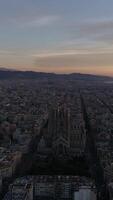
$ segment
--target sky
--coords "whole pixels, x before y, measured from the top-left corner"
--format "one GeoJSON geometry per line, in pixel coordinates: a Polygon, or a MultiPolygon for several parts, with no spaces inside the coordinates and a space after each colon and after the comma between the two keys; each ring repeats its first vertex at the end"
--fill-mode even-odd
{"type": "Polygon", "coordinates": [[[45,72],[66,73],[71,73],[75,72],[108,75],[113,76],[113,0],[0,0],[0,67],[10,68],[18,70],[28,70],[45,72]]]}

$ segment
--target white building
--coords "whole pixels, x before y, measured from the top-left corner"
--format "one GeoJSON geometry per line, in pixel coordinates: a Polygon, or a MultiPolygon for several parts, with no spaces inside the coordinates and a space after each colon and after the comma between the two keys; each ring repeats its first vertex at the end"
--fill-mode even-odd
{"type": "Polygon", "coordinates": [[[74,200],[96,200],[97,199],[95,191],[91,190],[91,188],[87,186],[81,186],[78,191],[74,192],[74,200]]]}

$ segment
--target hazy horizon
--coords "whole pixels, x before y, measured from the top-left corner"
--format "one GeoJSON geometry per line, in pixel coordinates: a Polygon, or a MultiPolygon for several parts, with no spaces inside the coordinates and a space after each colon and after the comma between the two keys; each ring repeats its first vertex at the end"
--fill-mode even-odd
{"type": "Polygon", "coordinates": [[[49,0],[44,1],[38,0],[39,1],[23,0],[0,0],[0,66],[11,69],[43,72],[62,73],[80,73],[102,75],[113,76],[113,55],[113,11],[112,13],[113,4],[113,0],[83,0],[59,0],[55,1],[49,0]]]}

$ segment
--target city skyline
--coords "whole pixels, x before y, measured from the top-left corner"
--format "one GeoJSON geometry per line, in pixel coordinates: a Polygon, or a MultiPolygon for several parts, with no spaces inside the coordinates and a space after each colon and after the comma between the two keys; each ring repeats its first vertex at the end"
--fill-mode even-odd
{"type": "Polygon", "coordinates": [[[84,0],[86,1],[78,0],[62,0],[53,1],[49,0],[43,1],[40,0],[36,1],[26,0],[22,1],[12,0],[0,0],[0,66],[3,67],[19,70],[28,70],[45,72],[64,73],[82,73],[97,74],[113,76],[113,60],[112,56],[113,50],[113,46],[112,42],[113,38],[113,15],[112,11],[113,5],[113,0],[84,0]]]}
{"type": "Polygon", "coordinates": [[[42,73],[25,73],[4,71],[0,73],[0,160],[0,195],[1,199],[5,200],[9,199],[13,200],[17,199],[26,200],[44,199],[59,200],[65,199],[76,200],[82,199],[85,200],[113,200],[113,102],[113,83],[112,78],[106,77],[82,75],[81,74],[65,75],[54,75],[42,73]]]}

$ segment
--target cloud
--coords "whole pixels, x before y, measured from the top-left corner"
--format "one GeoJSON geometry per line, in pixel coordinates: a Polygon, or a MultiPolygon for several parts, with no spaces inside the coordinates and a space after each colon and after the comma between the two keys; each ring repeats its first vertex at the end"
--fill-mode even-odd
{"type": "Polygon", "coordinates": [[[110,38],[110,42],[113,38],[113,19],[106,19],[102,18],[104,19],[95,19],[85,20],[73,23],[69,25],[68,24],[69,28],[69,29],[71,33],[71,37],[73,38],[92,41],[93,42],[97,40],[98,43],[100,39],[100,42],[107,42],[105,43],[109,42],[109,38],[110,38]]]}
{"type": "MultiPolygon", "coordinates": [[[[113,18],[109,18],[95,19],[92,18],[92,19],[89,20],[89,19],[74,21],[69,22],[67,25],[70,29],[74,31],[74,30],[78,30],[82,32],[83,30],[83,33],[91,33],[91,34],[93,33],[100,32],[104,30],[109,31],[109,30],[113,30],[113,18]]],[[[65,25],[66,27],[66,24],[65,25]]]]}
{"type": "Polygon", "coordinates": [[[4,50],[0,49],[0,56],[9,56],[16,55],[16,53],[12,51],[8,50],[6,50],[2,49],[4,50]]]}
{"type": "Polygon", "coordinates": [[[113,65],[113,45],[109,46],[95,47],[90,46],[79,48],[81,47],[71,50],[63,50],[59,49],[58,51],[48,52],[48,51],[40,53],[35,53],[31,55],[34,61],[34,64],[37,70],[42,71],[46,70],[50,72],[65,72],[69,73],[70,72],[74,72],[78,71],[83,72],[98,73],[100,70],[102,74],[104,68],[105,68],[107,72],[107,67],[111,68],[113,65]]]}
{"type": "Polygon", "coordinates": [[[4,27],[5,26],[10,26],[15,28],[20,27],[38,27],[50,25],[59,20],[60,18],[60,16],[49,10],[40,2],[34,2],[30,0],[9,0],[3,0],[5,1],[0,1],[0,25],[4,27]]]}
{"type": "Polygon", "coordinates": [[[88,45],[86,49],[86,47],[78,48],[71,50],[60,50],[60,49],[57,51],[48,52],[48,51],[40,53],[35,53],[31,55],[31,56],[35,58],[40,59],[55,58],[55,57],[58,58],[56,57],[60,58],[58,57],[68,56],[83,55],[90,55],[88,56],[95,54],[95,55],[98,54],[112,54],[113,52],[113,46],[112,44],[109,48],[109,46],[103,47],[97,48],[99,47],[88,47],[88,45]]]}
{"type": "Polygon", "coordinates": [[[18,57],[25,56],[29,56],[29,54],[27,50],[26,51],[19,49],[21,50],[17,49],[13,50],[15,49],[0,49],[0,57],[16,57],[14,56],[18,57]]]}
{"type": "Polygon", "coordinates": [[[40,27],[44,27],[49,26],[60,20],[60,16],[50,15],[44,15],[42,16],[32,16],[30,17],[29,15],[28,19],[26,15],[26,17],[22,16],[21,17],[7,18],[9,19],[5,22],[13,26],[15,26],[21,28],[27,28],[40,27]]]}
{"type": "Polygon", "coordinates": [[[113,32],[112,31],[108,33],[102,32],[104,33],[96,36],[95,35],[95,39],[93,40],[97,41],[98,44],[99,42],[102,43],[106,44],[107,45],[112,46],[113,40],[113,32]]]}
{"type": "Polygon", "coordinates": [[[54,71],[58,70],[56,69],[60,69],[64,68],[70,70],[70,68],[73,68],[73,70],[77,68],[82,69],[89,68],[89,71],[92,70],[92,66],[95,70],[95,67],[101,68],[102,67],[113,66],[113,62],[112,51],[109,50],[109,51],[107,54],[105,50],[101,50],[101,51],[95,49],[95,52],[93,49],[92,52],[85,50],[87,51],[75,52],[59,53],[40,55],[34,57],[35,66],[37,66],[40,70],[41,71],[43,69],[50,69],[54,71]]]}
{"type": "Polygon", "coordinates": [[[96,31],[96,30],[100,30],[100,31],[104,29],[105,31],[106,27],[108,29],[113,29],[113,19],[108,19],[110,18],[106,19],[102,18],[103,19],[96,19],[84,20],[84,21],[80,23],[82,29],[82,26],[85,31],[85,27],[87,32],[87,28],[89,32],[89,29],[92,30],[91,28],[96,31]]]}
{"type": "Polygon", "coordinates": [[[50,15],[46,15],[48,16],[37,17],[35,20],[35,18],[32,20],[27,21],[29,22],[25,22],[21,25],[24,25],[28,27],[40,27],[47,26],[53,24],[58,21],[59,21],[60,17],[58,16],[50,15]]]}

